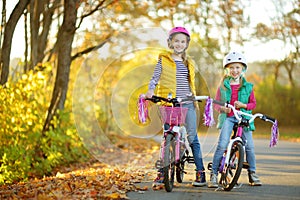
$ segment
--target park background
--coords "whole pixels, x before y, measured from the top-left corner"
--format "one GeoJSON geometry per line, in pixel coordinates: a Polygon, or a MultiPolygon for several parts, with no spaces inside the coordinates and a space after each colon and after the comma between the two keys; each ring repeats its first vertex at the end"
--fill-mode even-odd
{"type": "MultiPolygon", "coordinates": [[[[115,165],[114,157],[123,163],[119,153],[130,152],[130,159],[158,148],[150,138],[158,132],[159,119],[153,119],[145,124],[140,124],[137,118],[137,100],[139,95],[145,92],[157,60],[158,53],[167,47],[166,42],[168,30],[175,26],[185,26],[191,33],[191,41],[188,53],[195,59],[197,66],[196,78],[199,95],[208,95],[213,96],[222,76],[222,58],[228,51],[235,50],[243,52],[248,59],[247,79],[255,85],[255,93],[258,104],[255,111],[267,114],[279,120],[280,138],[297,142],[300,135],[299,122],[300,100],[299,79],[300,72],[299,39],[300,29],[299,0],[281,1],[270,0],[263,3],[259,1],[222,1],[214,0],[206,1],[186,0],[158,1],[154,0],[128,1],[104,0],[31,0],[9,1],[3,0],[1,7],[0,57],[1,61],[0,116],[0,183],[6,187],[10,184],[57,174],[59,169],[82,163],[101,161],[99,163],[115,165]]],[[[270,137],[270,126],[258,121],[254,137],[270,137]]],[[[199,134],[210,132],[199,119],[199,134]]],[[[102,167],[103,173],[111,177],[107,171],[116,169],[102,167]]],[[[199,103],[200,113],[203,113],[203,103],[199,103]]],[[[121,170],[116,172],[131,177],[121,170]]]]}

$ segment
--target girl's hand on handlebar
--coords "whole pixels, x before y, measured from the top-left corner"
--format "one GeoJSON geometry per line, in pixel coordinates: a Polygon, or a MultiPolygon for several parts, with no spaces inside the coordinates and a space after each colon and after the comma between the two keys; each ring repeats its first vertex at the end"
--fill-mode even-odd
{"type": "Polygon", "coordinates": [[[237,109],[241,108],[245,108],[246,110],[247,106],[248,105],[241,103],[243,102],[237,101],[235,101],[234,104],[235,108],[239,108],[237,109]]]}
{"type": "Polygon", "coordinates": [[[148,92],[146,94],[146,98],[151,98],[154,94],[154,90],[148,90],[148,92]]]}
{"type": "Polygon", "coordinates": [[[221,106],[220,109],[220,111],[226,113],[230,113],[231,112],[231,108],[225,107],[226,106],[221,106]]]}

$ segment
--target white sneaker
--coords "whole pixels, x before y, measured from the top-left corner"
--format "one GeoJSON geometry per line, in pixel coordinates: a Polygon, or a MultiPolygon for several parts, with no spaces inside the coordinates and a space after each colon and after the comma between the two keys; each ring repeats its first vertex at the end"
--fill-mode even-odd
{"type": "Polygon", "coordinates": [[[248,175],[249,181],[249,185],[254,186],[261,186],[262,184],[258,176],[258,175],[255,174],[255,172],[249,172],[248,175]]]}
{"type": "Polygon", "coordinates": [[[208,183],[208,188],[218,188],[218,178],[216,174],[211,173],[210,180],[208,183]]]}

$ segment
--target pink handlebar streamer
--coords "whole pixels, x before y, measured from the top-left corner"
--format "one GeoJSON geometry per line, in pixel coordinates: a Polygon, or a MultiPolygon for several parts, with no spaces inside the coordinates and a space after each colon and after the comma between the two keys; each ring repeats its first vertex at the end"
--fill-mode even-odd
{"type": "Polygon", "coordinates": [[[142,123],[146,123],[146,121],[148,117],[148,103],[145,99],[145,95],[143,94],[142,93],[139,97],[138,102],[138,117],[140,122],[142,123]]]}
{"type": "Polygon", "coordinates": [[[272,147],[276,146],[278,142],[279,138],[279,134],[278,123],[276,119],[274,123],[273,122],[271,137],[270,141],[270,145],[268,146],[272,147]]]}
{"type": "Polygon", "coordinates": [[[213,100],[212,98],[208,98],[206,101],[204,116],[204,124],[209,127],[213,126],[215,123],[213,115],[213,100]]]}

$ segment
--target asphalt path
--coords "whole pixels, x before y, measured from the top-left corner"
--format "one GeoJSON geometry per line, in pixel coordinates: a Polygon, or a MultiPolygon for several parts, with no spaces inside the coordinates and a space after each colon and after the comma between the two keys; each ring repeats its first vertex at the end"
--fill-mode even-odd
{"type": "MultiPolygon", "coordinates": [[[[154,190],[151,188],[153,177],[146,177],[144,181],[139,184],[143,187],[146,186],[150,189],[140,192],[131,192],[127,194],[130,200],[170,200],[190,200],[195,199],[208,200],[216,200],[220,199],[225,200],[261,200],[274,200],[280,199],[289,200],[300,199],[300,143],[284,141],[280,141],[276,147],[270,148],[268,139],[255,139],[255,146],[257,165],[257,172],[263,184],[262,186],[249,186],[247,172],[244,168],[238,182],[241,184],[241,188],[235,188],[228,192],[224,191],[220,188],[217,189],[204,187],[193,187],[191,183],[195,177],[194,164],[188,164],[186,167],[188,173],[185,175],[183,183],[176,183],[175,186],[171,192],[167,192],[163,189],[159,190],[154,190]]],[[[217,142],[216,136],[205,136],[200,138],[205,165],[212,160],[213,153],[217,142]]],[[[207,182],[209,179],[209,171],[207,171],[206,176],[207,182]]]]}

